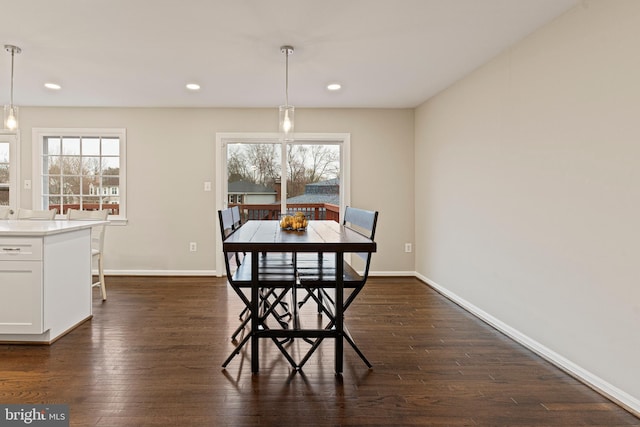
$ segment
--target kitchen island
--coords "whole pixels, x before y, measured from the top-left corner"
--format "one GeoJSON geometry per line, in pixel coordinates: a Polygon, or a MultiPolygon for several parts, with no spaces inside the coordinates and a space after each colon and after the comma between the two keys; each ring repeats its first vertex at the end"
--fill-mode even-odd
{"type": "Polygon", "coordinates": [[[0,225],[0,343],[25,343],[50,344],[79,325],[92,317],[91,264],[91,227],[106,223],[102,221],[85,221],[1,220],[0,225]]]}

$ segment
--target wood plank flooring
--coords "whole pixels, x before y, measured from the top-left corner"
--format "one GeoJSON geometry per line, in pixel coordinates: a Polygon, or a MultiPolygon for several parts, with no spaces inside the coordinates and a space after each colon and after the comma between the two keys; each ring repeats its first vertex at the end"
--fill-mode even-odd
{"type": "MultiPolygon", "coordinates": [[[[253,376],[245,350],[224,369],[220,366],[234,347],[229,337],[237,326],[241,303],[223,278],[107,277],[109,299],[104,304],[95,290],[93,319],[50,346],[0,345],[0,403],[69,403],[71,426],[490,426],[640,426],[640,420],[477,319],[414,278],[372,278],[347,313],[346,322],[360,348],[374,365],[370,371],[346,343],[344,373],[337,377],[333,371],[333,344],[326,340],[301,372],[296,373],[269,340],[261,344],[261,372],[253,376]]],[[[298,340],[288,346],[294,354],[305,349],[298,340]]]]}

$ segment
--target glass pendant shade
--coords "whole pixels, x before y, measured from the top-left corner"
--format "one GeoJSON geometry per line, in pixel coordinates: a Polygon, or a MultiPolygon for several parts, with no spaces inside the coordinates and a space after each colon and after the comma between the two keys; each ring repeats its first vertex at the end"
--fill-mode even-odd
{"type": "Polygon", "coordinates": [[[3,123],[5,128],[11,131],[15,131],[18,127],[18,108],[14,105],[13,100],[14,66],[14,58],[15,54],[20,54],[22,50],[18,47],[13,45],[4,45],[5,50],[11,54],[11,69],[10,92],[10,103],[4,106],[3,123]]]}
{"type": "Polygon", "coordinates": [[[279,107],[279,129],[283,137],[283,141],[290,142],[294,140],[293,136],[294,128],[294,122],[295,106],[284,105],[279,107]]]}
{"type": "Polygon", "coordinates": [[[18,107],[14,105],[4,105],[4,119],[3,121],[5,129],[11,130],[12,131],[17,129],[18,125],[18,107]]]}

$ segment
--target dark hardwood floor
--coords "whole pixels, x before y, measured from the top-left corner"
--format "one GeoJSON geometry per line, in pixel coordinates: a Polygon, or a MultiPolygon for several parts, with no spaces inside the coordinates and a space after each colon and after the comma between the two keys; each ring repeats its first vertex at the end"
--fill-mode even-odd
{"type": "MultiPolygon", "coordinates": [[[[95,289],[93,318],[50,346],[0,345],[0,403],[69,403],[72,426],[408,426],[412,425],[547,426],[640,426],[640,420],[477,319],[420,282],[411,278],[372,278],[347,314],[347,324],[357,343],[375,367],[370,371],[346,344],[343,376],[333,374],[333,343],[327,340],[300,373],[294,371],[269,340],[261,343],[261,373],[252,376],[246,352],[239,354],[224,371],[220,366],[234,346],[229,337],[239,323],[240,301],[223,279],[205,278],[107,277],[109,300],[103,303],[95,289]]],[[[296,355],[306,347],[298,340],[288,346],[296,355]]]]}

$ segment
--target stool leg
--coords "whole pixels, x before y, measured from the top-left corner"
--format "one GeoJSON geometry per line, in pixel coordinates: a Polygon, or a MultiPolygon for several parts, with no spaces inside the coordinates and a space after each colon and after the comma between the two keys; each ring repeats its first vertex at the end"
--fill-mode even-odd
{"type": "Polygon", "coordinates": [[[99,278],[102,296],[102,300],[104,301],[107,299],[106,290],[105,277],[104,279],[103,260],[102,255],[101,252],[98,256],[98,266],[99,278]]]}

